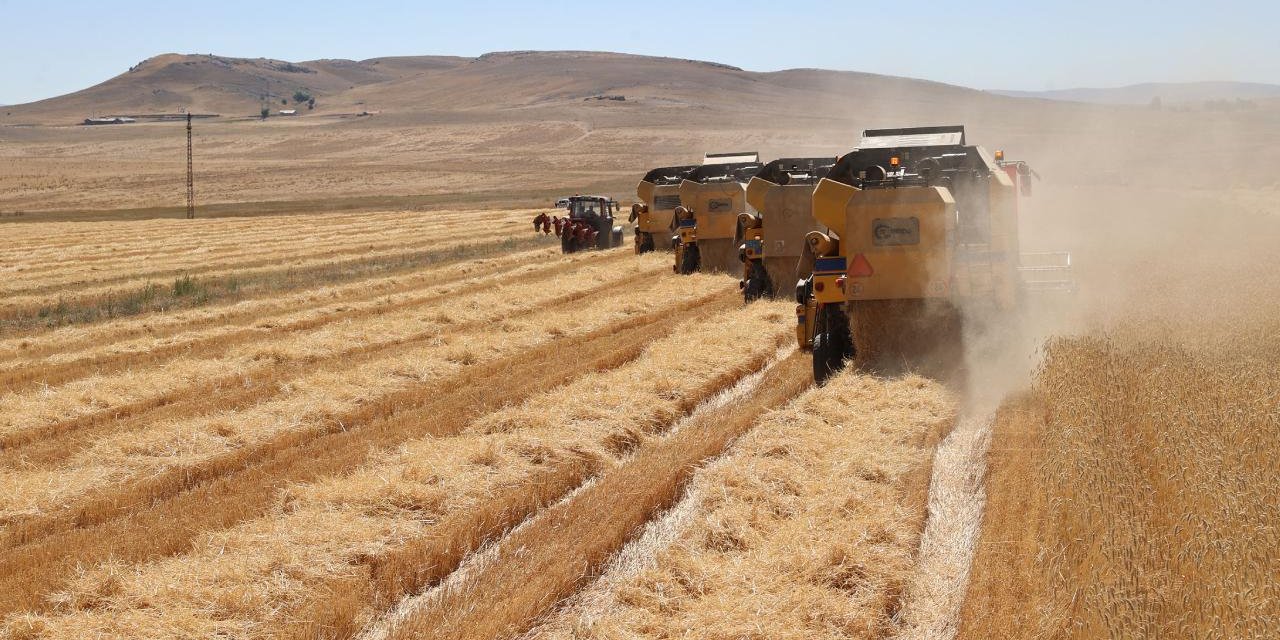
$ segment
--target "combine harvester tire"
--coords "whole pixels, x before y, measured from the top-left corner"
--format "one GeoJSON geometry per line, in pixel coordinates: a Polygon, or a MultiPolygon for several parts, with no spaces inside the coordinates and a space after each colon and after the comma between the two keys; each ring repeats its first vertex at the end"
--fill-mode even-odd
{"type": "Polygon", "coordinates": [[[696,244],[691,244],[685,248],[682,256],[680,268],[680,274],[686,275],[695,273],[699,271],[701,261],[699,249],[696,244]]]}
{"type": "Polygon", "coordinates": [[[854,359],[857,354],[849,328],[849,320],[845,313],[833,308],[828,308],[819,320],[821,324],[813,335],[813,374],[815,383],[822,384],[831,376],[843,368],[846,362],[854,359]]]}
{"type": "Polygon", "coordinates": [[[759,298],[773,295],[773,288],[771,279],[765,267],[757,260],[751,267],[750,275],[743,285],[744,297],[744,301],[748,303],[759,298]]]}

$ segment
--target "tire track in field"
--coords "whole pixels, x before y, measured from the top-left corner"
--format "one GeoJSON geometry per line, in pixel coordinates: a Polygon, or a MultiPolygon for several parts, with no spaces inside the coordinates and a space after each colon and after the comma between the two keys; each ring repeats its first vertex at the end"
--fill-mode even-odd
{"type": "MultiPolygon", "coordinates": [[[[47,299],[52,296],[72,298],[89,296],[99,291],[152,281],[163,281],[184,276],[195,278],[217,277],[232,273],[262,274],[287,268],[305,269],[319,263],[339,263],[371,258],[389,259],[397,255],[421,252],[440,244],[440,238],[448,238],[455,230],[451,227],[421,229],[435,237],[408,242],[385,239],[376,242],[359,238],[354,238],[308,247],[305,252],[290,253],[290,249],[301,249],[296,242],[281,241],[273,254],[268,247],[255,246],[253,250],[225,255],[201,255],[201,260],[194,264],[187,262],[164,263],[149,269],[137,264],[105,265],[99,268],[68,273],[55,264],[21,271],[22,279],[35,281],[2,291],[7,298],[38,297],[47,299]],[[43,271],[59,273],[63,279],[44,278],[37,279],[43,271]]],[[[509,235],[476,239],[463,243],[452,242],[452,246],[476,244],[526,235],[513,232],[509,235]]],[[[158,262],[157,257],[148,257],[148,262],[158,262]]]]}
{"type": "Polygon", "coordinates": [[[316,431],[286,433],[250,450],[243,450],[201,470],[176,470],[161,482],[152,479],[115,504],[95,522],[74,523],[36,540],[0,552],[0,616],[22,611],[46,611],[53,605],[46,597],[68,581],[77,567],[110,560],[140,562],[185,551],[199,533],[228,526],[265,513],[278,491],[285,486],[348,472],[363,464],[371,453],[418,437],[454,435],[475,418],[567,382],[584,373],[614,368],[641,355],[648,344],[670,331],[668,320],[675,313],[696,321],[741,304],[735,291],[724,291],[683,302],[572,338],[546,343],[532,350],[468,369],[446,379],[399,392],[332,421],[316,431]]]}
{"type": "Polygon", "coordinates": [[[306,261],[332,256],[346,256],[376,252],[394,253],[396,248],[408,247],[417,251],[451,237],[449,233],[475,226],[472,220],[434,222],[401,230],[406,234],[430,234],[434,237],[410,244],[388,236],[385,232],[350,235],[334,232],[322,237],[305,236],[300,240],[295,238],[254,243],[252,237],[224,237],[217,251],[209,250],[200,254],[199,264],[162,264],[160,269],[129,271],[143,256],[150,262],[163,262],[164,258],[181,257],[192,252],[192,247],[186,245],[169,250],[139,249],[136,256],[114,254],[104,257],[106,261],[117,260],[120,265],[104,264],[97,269],[84,271],[83,267],[94,262],[75,258],[67,260],[44,262],[19,272],[23,280],[35,280],[34,276],[50,272],[59,272],[69,279],[52,282],[41,282],[6,290],[5,294],[11,296],[39,294],[140,280],[171,278],[185,274],[195,276],[227,269],[249,269],[281,263],[280,254],[285,253],[290,261],[306,261]],[[119,273],[96,279],[89,276],[103,269],[119,273]],[[67,265],[74,265],[84,277],[65,273],[67,265]],[[291,249],[304,249],[307,253],[287,254],[291,249]]]}
{"type": "Polygon", "coordinates": [[[0,250],[0,259],[15,259],[19,256],[64,257],[69,249],[80,250],[72,257],[109,257],[145,254],[156,249],[167,251],[189,251],[207,243],[224,243],[229,238],[251,241],[270,240],[295,232],[301,224],[306,224],[313,238],[327,238],[336,235],[393,235],[403,229],[476,220],[478,216],[487,221],[523,220],[540,209],[479,209],[429,212],[386,211],[354,214],[341,218],[325,215],[296,217],[290,222],[281,222],[281,217],[260,217],[250,224],[223,224],[205,219],[197,222],[165,225],[152,221],[103,226],[74,223],[50,223],[32,226],[42,229],[51,228],[56,232],[24,233],[12,226],[3,230],[10,241],[0,250]],[[77,225],[90,228],[77,231],[67,230],[77,225]]]}
{"type": "MultiPolygon", "coordinates": [[[[589,480],[626,462],[596,458],[569,446],[565,457],[552,456],[553,460],[512,486],[499,487],[474,508],[450,512],[416,537],[356,560],[356,572],[335,576],[310,591],[315,594],[298,608],[289,610],[279,628],[269,628],[268,634],[276,638],[351,637],[358,631],[366,611],[386,610],[403,598],[434,585],[457,569],[466,557],[491,540],[495,540],[544,508],[579,489],[589,480]]],[[[718,373],[708,372],[707,377],[675,402],[674,412],[654,408],[649,420],[660,427],[647,431],[646,438],[658,437],[689,422],[690,416],[705,411],[708,405],[714,405],[745,380],[759,380],[760,372],[776,358],[771,339],[755,345],[765,350],[718,373]]],[[[601,441],[608,442],[612,436],[601,433],[601,441]]],[[[582,447],[589,450],[592,445],[581,442],[582,447]]],[[[663,356],[650,353],[659,362],[663,356]]],[[[625,452],[615,454],[627,459],[625,452]]]]}
{"type": "Polygon", "coordinates": [[[959,631],[961,609],[967,589],[974,551],[981,532],[982,516],[986,503],[986,460],[995,414],[993,410],[972,412],[958,420],[956,426],[937,449],[932,467],[928,503],[928,515],[913,576],[908,587],[901,616],[904,623],[894,638],[901,640],[952,640],[959,631]]]}
{"type": "MultiPolygon", "coordinates": [[[[397,350],[467,331],[492,322],[493,318],[482,318],[475,321],[451,325],[447,331],[434,328],[388,341],[362,344],[314,358],[274,360],[255,368],[219,377],[198,385],[174,389],[131,403],[108,408],[102,411],[0,436],[0,467],[48,465],[75,454],[91,444],[104,434],[134,430],[158,420],[178,418],[206,411],[239,409],[262,402],[284,392],[282,383],[297,373],[299,365],[306,365],[309,371],[351,367],[354,363],[372,360],[397,350]]],[[[587,289],[559,296],[511,313],[510,317],[520,317],[603,293],[615,287],[636,284],[659,273],[662,269],[650,269],[587,289]]],[[[519,278],[519,282],[534,283],[560,275],[554,267],[531,272],[528,279],[519,278]]],[[[592,262],[590,266],[614,263],[626,256],[618,254],[592,262]]],[[[410,308],[438,300],[434,300],[405,305],[410,308]]]]}
{"type": "Polygon", "coordinates": [[[524,251],[498,252],[485,256],[459,256],[403,273],[375,274],[364,280],[357,280],[322,288],[323,299],[311,290],[293,293],[284,297],[249,298],[253,303],[238,301],[209,308],[207,314],[193,318],[181,313],[166,317],[154,318],[144,317],[117,319],[91,327],[80,333],[51,339],[57,329],[23,338],[9,338],[0,361],[16,363],[9,368],[43,366],[35,359],[143,337],[160,338],[236,324],[256,326],[268,318],[314,310],[337,304],[364,302],[482,275],[530,260],[552,257],[558,250],[548,246],[524,251]],[[480,264],[475,271],[441,275],[430,283],[423,283],[437,272],[456,270],[466,262],[480,264]],[[269,298],[276,306],[264,308],[269,298]],[[39,340],[40,344],[31,344],[32,339],[39,340]]]}
{"type": "Polygon", "coordinates": [[[248,271],[232,269],[207,273],[193,280],[195,284],[204,286],[204,297],[198,300],[189,295],[168,295],[169,291],[151,281],[137,280],[131,288],[106,286],[88,290],[69,298],[61,297],[55,302],[38,295],[25,296],[20,300],[0,301],[0,336],[24,335],[53,326],[94,324],[101,321],[159,311],[197,307],[226,299],[239,299],[247,289],[267,293],[296,290],[318,282],[346,282],[367,277],[414,270],[425,264],[436,264],[462,252],[486,252],[486,247],[502,247],[509,251],[536,248],[548,244],[539,236],[521,237],[514,235],[495,242],[456,243],[444,249],[397,253],[327,262],[319,261],[306,265],[248,271]]]}
{"type": "MultiPolygon", "coordinates": [[[[125,369],[154,366],[178,357],[196,357],[213,355],[232,346],[270,340],[290,333],[315,329],[336,322],[377,316],[437,301],[455,293],[438,293],[422,297],[412,297],[389,304],[363,307],[278,324],[262,330],[263,323],[270,323],[271,317],[257,316],[253,322],[229,333],[195,338],[155,347],[143,347],[134,351],[100,354],[57,363],[34,362],[0,370],[0,386],[14,392],[37,386],[52,386],[90,375],[111,373],[125,369]]],[[[479,285],[523,267],[509,263],[499,262],[473,272],[455,274],[442,277],[404,292],[411,295],[414,290],[426,290],[472,279],[479,285]]],[[[557,274],[566,265],[555,264],[517,275],[512,281],[535,282],[557,274]]],[[[390,294],[379,291],[362,299],[346,300],[347,304],[376,300],[390,294]]],[[[623,257],[619,254],[602,258],[601,262],[615,262],[623,257]]],[[[0,451],[11,445],[0,436],[0,451]]],[[[279,315],[297,314],[299,309],[290,309],[279,315]]],[[[318,306],[328,306],[337,302],[331,299],[318,306]]]]}
{"type": "Polygon", "coordinates": [[[666,438],[646,444],[624,464],[609,471],[567,499],[543,511],[482,554],[437,589],[405,603],[370,637],[394,639],[424,637],[443,640],[511,637],[529,629],[537,619],[589,581],[643,525],[678,500],[689,478],[701,463],[721,453],[734,439],[750,430],[763,412],[789,401],[813,382],[803,354],[794,353],[766,371],[751,396],[706,412],[666,438]]]}

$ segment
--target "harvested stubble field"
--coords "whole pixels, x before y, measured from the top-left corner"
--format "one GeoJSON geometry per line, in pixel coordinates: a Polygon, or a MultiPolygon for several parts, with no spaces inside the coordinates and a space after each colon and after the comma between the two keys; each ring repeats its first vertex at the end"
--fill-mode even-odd
{"type": "MultiPolygon", "coordinates": [[[[1081,319],[1047,343],[1031,388],[973,421],[975,394],[915,375],[884,377],[849,371],[813,389],[806,357],[792,348],[793,305],[766,301],[744,306],[731,277],[671,275],[668,255],[635,256],[627,249],[562,256],[554,239],[528,233],[528,211],[446,212],[183,221],[52,223],[0,227],[14,239],[0,261],[13,296],[0,335],[0,638],[598,638],[1267,637],[1277,629],[1276,492],[1280,382],[1276,283],[1255,274],[1280,267],[1241,243],[1209,271],[1193,265],[1108,292],[1112,299],[1077,298],[1081,319]],[[951,485],[979,494],[955,496],[974,521],[949,521],[940,508],[951,485]],[[151,303],[104,311],[126,295],[151,290],[151,303]],[[981,459],[991,442],[983,513],[981,459]]],[[[990,379],[975,365],[968,381],[993,401],[1024,382],[990,379]]]]}
{"type": "MultiPolygon", "coordinates": [[[[765,301],[744,307],[732,280],[718,275],[673,276],[666,255],[633,256],[628,249],[562,256],[554,239],[527,233],[528,211],[449,211],[183,221],[52,223],[6,226],[4,324],[0,326],[0,609],[2,637],[510,637],[542,624],[564,599],[611,583],[593,580],[646,539],[639,532],[665,521],[740,460],[747,466],[725,486],[738,487],[709,555],[741,551],[774,528],[809,544],[846,530],[875,538],[809,553],[799,565],[814,589],[798,596],[828,603],[819,629],[888,629],[921,527],[932,448],[954,414],[955,398],[924,379],[878,380],[852,373],[829,387],[811,391],[807,362],[792,346],[792,305],[765,301]],[[125,309],[118,301],[148,291],[148,301],[125,309]],[[821,490],[854,474],[846,492],[821,490]],[[849,401],[864,411],[857,420],[846,420],[849,401]],[[812,522],[835,499],[842,510],[812,522]],[[785,448],[765,444],[804,433],[785,448]]],[[[726,612],[726,625],[748,624],[750,610],[726,612]]],[[[772,622],[780,632],[797,621],[782,615],[772,622]]],[[[764,572],[777,555],[753,559],[764,572]]]]}

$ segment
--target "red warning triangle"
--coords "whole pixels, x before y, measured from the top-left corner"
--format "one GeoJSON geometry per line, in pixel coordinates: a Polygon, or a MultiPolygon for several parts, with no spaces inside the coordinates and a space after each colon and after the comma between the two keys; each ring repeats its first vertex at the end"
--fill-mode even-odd
{"type": "Polygon", "coordinates": [[[868,277],[874,275],[874,270],[872,266],[862,253],[855,254],[849,269],[849,275],[853,277],[868,277]]]}

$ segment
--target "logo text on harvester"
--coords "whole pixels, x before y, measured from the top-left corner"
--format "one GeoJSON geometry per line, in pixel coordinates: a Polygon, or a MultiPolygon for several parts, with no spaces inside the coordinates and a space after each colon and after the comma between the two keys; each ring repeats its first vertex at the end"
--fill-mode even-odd
{"type": "Polygon", "coordinates": [[[920,243],[919,219],[915,217],[895,217],[893,218],[877,218],[873,220],[872,225],[873,245],[878,246],[891,246],[914,245],[920,243]]]}

